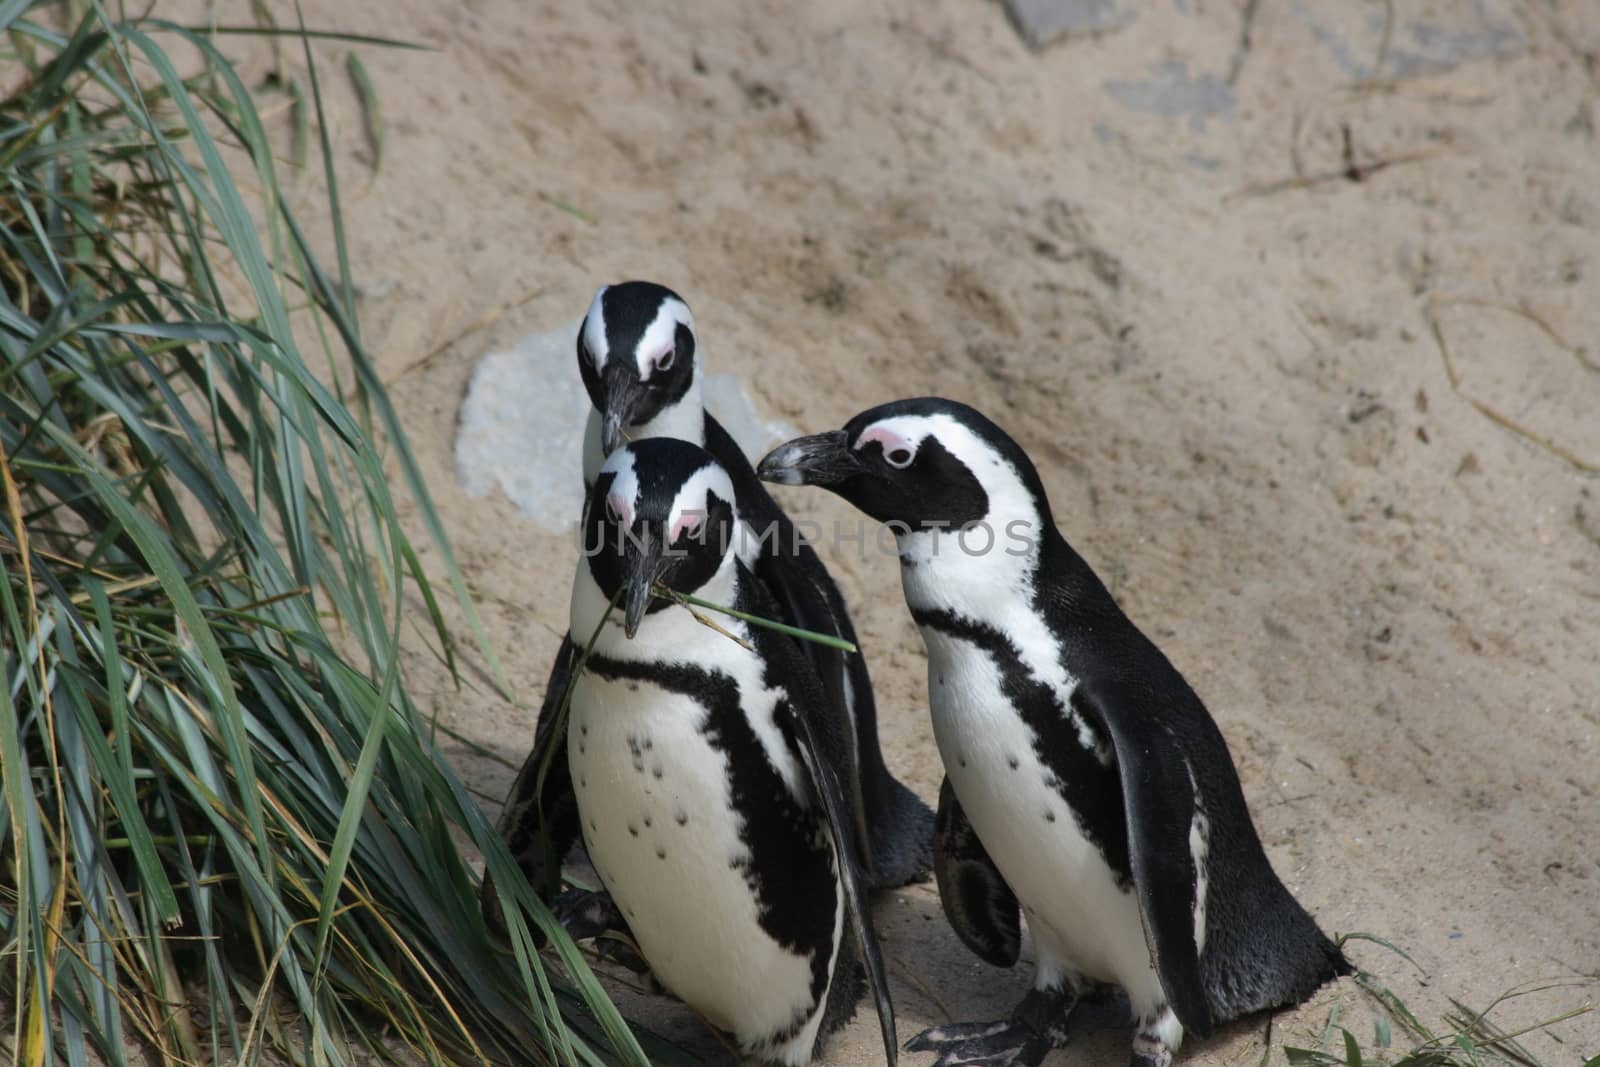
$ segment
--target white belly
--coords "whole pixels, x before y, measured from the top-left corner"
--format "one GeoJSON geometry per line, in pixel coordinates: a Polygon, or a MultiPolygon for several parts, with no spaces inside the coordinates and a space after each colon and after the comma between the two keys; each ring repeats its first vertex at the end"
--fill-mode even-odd
{"type": "MultiPolygon", "coordinates": [[[[785,950],[759,924],[756,901],[743,872],[749,853],[738,837],[742,821],[731,806],[725,755],[710,745],[700,729],[708,712],[699,703],[642,682],[606,680],[589,673],[578,684],[572,704],[568,740],[568,758],[581,816],[584,840],[595,869],[626,918],[650,967],[663,984],[716,1026],[732,1033],[746,1046],[805,1022],[790,1040],[767,1054],[796,1064],[808,1061],[822,1013],[812,994],[810,961],[785,950]]],[[[835,910],[842,922],[842,899],[835,910]]]]}
{"type": "Polygon", "coordinates": [[[1034,753],[1032,735],[1015,708],[1002,695],[1000,674],[989,654],[937,630],[923,628],[929,655],[929,691],[935,737],[951,784],[967,816],[1001,874],[1019,899],[1038,950],[1041,977],[1052,982],[1062,967],[1100,981],[1113,982],[1126,989],[1136,1011],[1147,1012],[1164,999],[1147,948],[1136,893],[1118,888],[1116,877],[1093,842],[1088,840],[1034,753]]]}

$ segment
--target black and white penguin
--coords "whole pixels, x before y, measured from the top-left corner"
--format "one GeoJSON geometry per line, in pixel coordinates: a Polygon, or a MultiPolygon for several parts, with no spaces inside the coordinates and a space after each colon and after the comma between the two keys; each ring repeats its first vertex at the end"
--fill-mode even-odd
{"type": "Polygon", "coordinates": [[[1207,1037],[1216,1022],[1301,1001],[1350,966],[1275,875],[1260,844],[1223,737],[1199,698],[1159,649],[1125,616],[1103,584],[1057,531],[1041,479],[1023,450],[987,418],[959,402],[924,397],[864,411],[839,431],[797,439],[775,449],[760,463],[760,475],[773,483],[823,485],[895,531],[905,598],[928,648],[930,712],[945,771],[935,837],[935,869],[944,909],[959,937],[985,961],[1010,967],[1020,950],[1019,904],[1037,947],[1035,986],[1007,1021],[934,1027],[910,1041],[908,1050],[939,1052],[939,1064],[1035,1065],[1075,1029],[1115,1021],[1134,1023],[1134,1067],[1166,1067],[1185,1033],[1207,1037]]]}
{"type": "Polygon", "coordinates": [[[570,615],[571,633],[598,636],[574,678],[564,752],[585,847],[616,913],[597,925],[624,924],[656,978],[711,1023],[730,1034],[746,1057],[796,1067],[808,1063],[826,1035],[849,1018],[862,991],[862,961],[873,984],[890,1060],[894,1055],[893,1020],[878,949],[865,912],[853,797],[834,774],[851,742],[846,721],[831,713],[814,670],[787,636],[722,615],[707,627],[687,605],[652,594],[665,588],[771,619],[777,606],[746,564],[755,537],[741,522],[731,477],[706,451],[685,441],[658,437],[623,445],[603,463],[587,499],[570,615]]]}
{"type": "MultiPolygon", "coordinates": [[[[600,287],[579,330],[576,345],[578,369],[592,403],[584,444],[584,485],[591,486],[605,458],[626,438],[670,437],[701,445],[730,477],[744,522],[763,536],[749,567],[777,605],[779,620],[858,644],[842,595],[819,558],[767,492],[739,445],[703,407],[703,372],[692,312],[679,295],[655,283],[634,281],[600,287]]],[[[868,884],[875,889],[900,885],[925,877],[931,865],[932,811],[887,771],[879,746],[872,688],[864,657],[804,642],[800,651],[812,663],[833,711],[851,724],[850,744],[836,773],[847,788],[857,792],[862,834],[868,843],[868,884]]],[[[575,653],[570,634],[559,650],[547,687],[532,749],[509,792],[497,826],[539,895],[550,900],[559,887],[560,865],[578,835],[572,813],[571,782],[544,753],[562,740],[550,732],[575,653]],[[547,767],[542,783],[536,770],[547,767]]],[[[493,926],[501,925],[493,881],[485,879],[484,912],[493,926]]]]}

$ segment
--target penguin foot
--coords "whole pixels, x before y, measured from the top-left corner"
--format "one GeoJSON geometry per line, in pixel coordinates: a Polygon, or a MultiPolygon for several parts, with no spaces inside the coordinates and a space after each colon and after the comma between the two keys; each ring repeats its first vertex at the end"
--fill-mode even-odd
{"type": "Polygon", "coordinates": [[[1173,1056],[1172,1050],[1165,1045],[1155,1048],[1142,1048],[1137,1038],[1130,1061],[1130,1067],[1171,1067],[1173,1056]]]}
{"type": "Polygon", "coordinates": [[[1052,1047],[1048,1039],[1023,1022],[1007,1020],[985,1023],[954,1024],[928,1029],[907,1042],[904,1047],[908,1052],[935,1052],[939,1056],[932,1067],[1037,1067],[1052,1047]]]}
{"type": "Polygon", "coordinates": [[[574,941],[593,939],[595,955],[601,959],[615,963],[646,979],[652,978],[649,965],[638,952],[633,936],[620,910],[610,896],[603,891],[571,889],[560,894],[552,908],[552,913],[574,941]]]}
{"type": "Polygon", "coordinates": [[[1075,1014],[1073,993],[1066,991],[1045,991],[1035,989],[1027,995],[1007,1020],[949,1025],[931,1028],[916,1036],[903,1047],[909,1052],[938,1052],[934,1067],[1036,1067],[1051,1050],[1065,1045],[1068,1038],[1067,1024],[1075,1014]]]}
{"type": "Polygon", "coordinates": [[[1153,1020],[1140,1027],[1133,1040],[1130,1067],[1172,1067],[1174,1047],[1181,1039],[1182,1032],[1171,1009],[1167,1007],[1153,1020]]]}

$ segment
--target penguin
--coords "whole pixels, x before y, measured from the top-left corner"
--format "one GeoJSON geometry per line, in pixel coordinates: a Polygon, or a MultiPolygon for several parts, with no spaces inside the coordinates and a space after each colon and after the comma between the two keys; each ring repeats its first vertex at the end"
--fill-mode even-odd
{"type": "MultiPolygon", "coordinates": [[[[731,479],[744,522],[762,536],[749,566],[778,606],[778,618],[797,627],[836,636],[858,646],[842,594],[817,555],[770,495],[737,443],[705,409],[701,397],[703,371],[692,313],[685,301],[669,288],[642,280],[602,286],[595,295],[576,337],[578,371],[593,405],[586,426],[583,456],[585,489],[591,487],[605,458],[626,438],[671,437],[705,447],[731,479]]],[[[803,642],[799,647],[821,680],[832,712],[852,725],[837,775],[858,796],[859,832],[868,844],[867,875],[870,888],[889,888],[926,878],[932,864],[933,811],[888,772],[879,747],[871,679],[863,656],[803,642]]],[[[577,837],[571,786],[558,762],[545,755],[563,739],[552,732],[556,708],[567,685],[575,649],[570,633],[561,645],[550,674],[531,749],[509,791],[497,825],[510,850],[542,899],[553,900],[560,889],[560,865],[577,837]]],[[[492,928],[504,928],[492,879],[485,877],[481,910],[492,928]]]]}
{"type": "Polygon", "coordinates": [[[1133,1023],[1133,1067],[1168,1067],[1185,1033],[1206,1038],[1216,1024],[1253,1012],[1296,1004],[1351,966],[1277,877],[1263,851],[1223,736],[1199,697],[1161,651],[1128,619],[1101,581],[1058,531],[1041,479],[1025,452],[995,424],[970,407],[938,397],[896,401],[860,413],[840,430],[790,441],[761,460],[758,473],[769,482],[826,487],[895,532],[905,600],[927,646],[931,719],[945,769],[935,831],[935,873],[945,914],[958,936],[978,957],[998,966],[1013,966],[1020,951],[1020,915],[1026,916],[1038,958],[1032,989],[1006,1020],[935,1027],[914,1037],[906,1049],[938,1053],[937,1065],[1035,1065],[1075,1029],[1133,1023]]]}
{"type": "Polygon", "coordinates": [[[894,1021],[879,950],[866,914],[853,795],[835,773],[852,741],[847,721],[832,713],[814,669],[788,636],[732,617],[718,617],[714,627],[675,594],[688,594],[759,617],[773,618],[778,606],[748,565],[755,536],[741,520],[733,479],[704,449],[682,440],[655,438],[626,443],[606,458],[587,497],[570,612],[571,633],[595,636],[586,658],[574,665],[564,755],[584,844],[605,892],[596,921],[628,934],[658,982],[731,1037],[743,1055],[762,1062],[802,1067],[852,1013],[863,990],[862,965],[875,995],[889,1062],[895,1058],[894,1021]]]}

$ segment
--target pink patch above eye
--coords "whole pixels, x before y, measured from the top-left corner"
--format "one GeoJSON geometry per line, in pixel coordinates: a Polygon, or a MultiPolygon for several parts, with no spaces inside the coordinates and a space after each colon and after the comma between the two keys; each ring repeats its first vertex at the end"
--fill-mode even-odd
{"type": "Polygon", "coordinates": [[[631,525],[632,519],[631,506],[618,493],[610,493],[607,498],[608,512],[619,521],[631,525]]]}
{"type": "Polygon", "coordinates": [[[697,539],[700,535],[704,519],[704,513],[690,511],[682,514],[675,520],[671,530],[669,541],[674,543],[682,536],[686,534],[692,539],[697,539]]]}
{"type": "Polygon", "coordinates": [[[915,452],[912,444],[900,435],[884,428],[874,427],[864,432],[856,442],[855,449],[859,450],[869,443],[877,442],[881,445],[884,456],[898,450],[903,450],[909,454],[915,452]]]}

